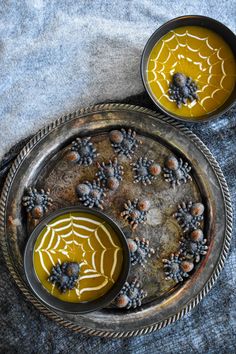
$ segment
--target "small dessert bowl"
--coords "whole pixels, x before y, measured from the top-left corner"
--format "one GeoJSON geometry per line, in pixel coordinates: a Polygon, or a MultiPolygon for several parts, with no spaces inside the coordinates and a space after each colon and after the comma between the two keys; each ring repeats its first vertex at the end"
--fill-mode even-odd
{"type": "MultiPolygon", "coordinates": [[[[202,27],[213,32],[221,37],[231,50],[235,60],[236,56],[236,35],[228,28],[220,22],[208,17],[195,15],[188,15],[172,19],[164,24],[155,31],[149,39],[144,48],[141,59],[141,75],[144,86],[151,99],[162,112],[176,119],[187,122],[200,122],[207,121],[211,119],[217,118],[229,110],[236,100],[236,86],[235,79],[233,89],[225,101],[214,110],[209,112],[205,111],[202,115],[196,116],[181,115],[181,109],[176,115],[176,112],[171,112],[162,104],[161,104],[151,88],[148,81],[148,64],[151,52],[157,44],[164,36],[173,31],[182,27],[193,26],[202,27]]],[[[158,58],[158,49],[156,53],[156,58],[158,58]]],[[[164,64],[161,62],[156,65],[160,64],[164,64]]],[[[160,79],[156,79],[157,82],[160,79]]]]}
{"type": "Polygon", "coordinates": [[[116,223],[104,213],[97,210],[84,207],[78,207],[69,207],[60,209],[52,213],[40,221],[31,234],[27,242],[24,254],[24,267],[26,278],[32,290],[39,299],[48,306],[56,310],[69,313],[77,313],[79,314],[91,312],[107,306],[116,298],[127,279],[130,268],[130,254],[125,235],[116,223]],[[122,264],[117,278],[113,285],[101,296],[91,301],[75,302],[71,302],[58,298],[53,295],[43,286],[36,273],[34,261],[34,255],[36,242],[41,233],[42,233],[49,223],[71,213],[83,213],[88,215],[92,218],[98,218],[105,222],[115,233],[122,251],[122,264]]]}

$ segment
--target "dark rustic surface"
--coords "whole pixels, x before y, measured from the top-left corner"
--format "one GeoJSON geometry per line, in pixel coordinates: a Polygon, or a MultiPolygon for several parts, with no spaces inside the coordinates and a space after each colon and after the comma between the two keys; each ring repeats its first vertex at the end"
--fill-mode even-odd
{"type": "MultiPolygon", "coordinates": [[[[170,326],[155,333],[146,336],[123,340],[110,340],[98,338],[90,338],[70,331],[58,326],[39,313],[31,304],[26,301],[12,280],[1,257],[1,270],[0,281],[1,295],[0,299],[1,303],[0,353],[71,353],[109,353],[115,350],[118,353],[144,353],[148,352],[175,353],[235,353],[236,319],[235,290],[236,286],[235,266],[236,262],[235,253],[235,242],[233,237],[231,249],[226,265],[216,284],[206,298],[189,314],[183,319],[170,326]]],[[[189,124],[190,129],[199,136],[215,156],[221,166],[227,180],[235,209],[236,190],[235,185],[236,165],[235,161],[236,147],[235,141],[236,135],[236,109],[234,108],[222,118],[212,122],[197,125],[189,124]]],[[[4,157],[0,167],[1,186],[12,160],[27,140],[17,145],[4,157]]],[[[151,102],[145,94],[127,98],[124,102],[154,108],[151,102]]]]}

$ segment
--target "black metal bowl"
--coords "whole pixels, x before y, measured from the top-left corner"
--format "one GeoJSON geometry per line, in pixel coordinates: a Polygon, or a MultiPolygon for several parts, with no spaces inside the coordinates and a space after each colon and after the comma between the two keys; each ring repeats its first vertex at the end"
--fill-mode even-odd
{"type": "Polygon", "coordinates": [[[83,207],[66,207],[68,208],[59,209],[43,219],[35,228],[29,238],[24,253],[24,268],[27,280],[31,288],[38,298],[46,304],[55,309],[63,312],[74,313],[82,313],[91,312],[104,307],[111,303],[121,290],[128,277],[130,266],[130,255],[125,236],[122,231],[114,221],[102,212],[96,210],[83,207]],[[103,296],[92,301],[77,303],[66,302],[59,299],[50,294],[42,285],[38,278],[34,269],[33,258],[34,247],[37,238],[45,226],[47,224],[55,218],[69,212],[85,212],[99,217],[106,221],[113,229],[116,233],[119,239],[123,249],[123,264],[121,272],[117,280],[111,288],[103,296]]]}
{"type": "Polygon", "coordinates": [[[236,59],[236,35],[228,28],[223,24],[211,18],[203,16],[195,15],[188,15],[175,18],[167,22],[157,29],[152,35],[149,39],[144,48],[141,59],[141,75],[144,86],[150,97],[158,108],[163,112],[173,118],[184,121],[200,122],[207,121],[211,119],[217,118],[226,112],[233,105],[236,100],[236,83],[231,94],[225,102],[216,110],[208,114],[196,118],[192,117],[184,117],[180,115],[176,115],[170,112],[163,107],[158,101],[153,94],[148,84],[147,80],[146,71],[147,67],[148,59],[153,48],[158,41],[166,34],[170,31],[179,27],[186,26],[198,26],[207,28],[215,32],[221,36],[230,47],[236,59]]]}

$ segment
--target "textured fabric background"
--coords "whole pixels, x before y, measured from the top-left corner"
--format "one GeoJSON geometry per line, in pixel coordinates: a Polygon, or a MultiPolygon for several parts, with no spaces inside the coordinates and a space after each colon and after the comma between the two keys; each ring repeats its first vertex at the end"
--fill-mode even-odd
{"type": "Polygon", "coordinates": [[[208,15],[220,20],[234,31],[236,30],[236,0],[227,0],[190,1],[184,0],[95,0],[10,0],[2,0],[0,4],[0,130],[1,154],[7,151],[10,146],[21,138],[31,134],[53,119],[78,108],[109,99],[122,99],[130,95],[140,93],[143,89],[139,71],[141,53],[148,38],[160,25],[172,18],[186,14],[197,14],[208,15]]]}
{"type": "MultiPolygon", "coordinates": [[[[203,14],[219,19],[235,31],[236,1],[196,1],[189,3],[185,1],[124,1],[58,1],[28,0],[26,1],[2,1],[0,8],[0,136],[1,156],[15,143],[57,117],[83,106],[108,100],[121,100],[130,95],[137,95],[124,100],[128,102],[154,108],[146,94],[139,94],[143,89],[139,73],[140,56],[146,40],[159,25],[171,18],[185,14],[203,14]]],[[[235,301],[236,279],[235,271],[236,261],[235,230],[234,232],[231,249],[226,265],[215,286],[203,301],[189,314],[182,320],[158,332],[146,336],[123,340],[109,340],[98,338],[91,338],[71,332],[55,324],[39,313],[31,304],[26,301],[9,275],[1,255],[0,262],[0,353],[113,353],[185,353],[235,353],[236,323],[236,308],[235,301]]],[[[236,173],[236,109],[232,108],[223,118],[205,125],[188,125],[205,143],[216,157],[222,168],[228,182],[235,211],[236,203],[235,177],[236,173]]],[[[0,167],[5,170],[10,153],[0,167]]]]}

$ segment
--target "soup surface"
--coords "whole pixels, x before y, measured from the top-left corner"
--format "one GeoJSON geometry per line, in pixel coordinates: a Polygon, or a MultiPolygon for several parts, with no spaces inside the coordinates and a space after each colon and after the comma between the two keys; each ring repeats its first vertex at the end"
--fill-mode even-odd
{"type": "Polygon", "coordinates": [[[222,37],[207,28],[195,26],[178,27],[171,31],[161,38],[153,48],[148,59],[147,72],[147,81],[154,96],[165,109],[176,115],[188,117],[200,117],[216,110],[225,102],[232,92],[234,88],[236,76],[236,63],[234,55],[228,44],[224,41],[222,37]],[[168,93],[169,85],[172,79],[173,74],[178,72],[192,78],[198,86],[197,94],[199,99],[191,102],[189,100],[180,108],[177,107],[176,102],[170,99],[168,93]]]}
{"type": "Polygon", "coordinates": [[[123,256],[123,250],[119,239],[116,233],[110,225],[102,219],[89,213],[83,212],[77,212],[73,213],[67,213],[56,218],[46,225],[37,238],[34,248],[34,267],[39,280],[46,289],[54,296],[64,301],[71,302],[81,302],[94,300],[102,296],[111,288],[118,278],[122,268],[123,256]],[[60,292],[55,285],[51,284],[48,280],[52,267],[59,263],[61,264],[64,262],[76,262],[80,263],[80,274],[75,288],[64,293],[60,292]]]}

